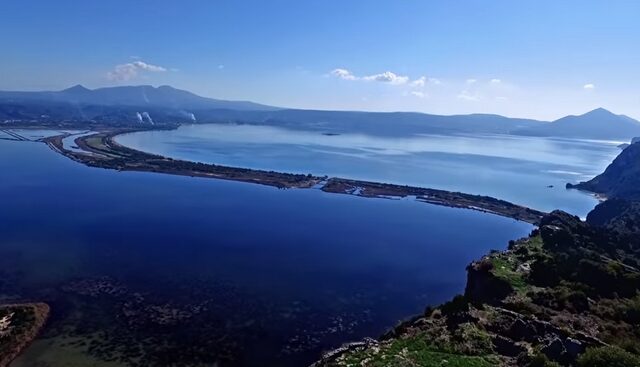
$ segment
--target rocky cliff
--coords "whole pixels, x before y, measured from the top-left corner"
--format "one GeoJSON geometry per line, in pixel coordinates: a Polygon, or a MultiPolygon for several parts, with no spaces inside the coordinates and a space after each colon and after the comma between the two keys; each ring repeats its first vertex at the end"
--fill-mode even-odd
{"type": "Polygon", "coordinates": [[[636,142],[624,149],[619,155],[607,168],[605,172],[588,181],[577,184],[567,184],[567,188],[574,188],[601,194],[610,198],[621,198],[631,200],[640,200],[640,143],[636,142]]]}

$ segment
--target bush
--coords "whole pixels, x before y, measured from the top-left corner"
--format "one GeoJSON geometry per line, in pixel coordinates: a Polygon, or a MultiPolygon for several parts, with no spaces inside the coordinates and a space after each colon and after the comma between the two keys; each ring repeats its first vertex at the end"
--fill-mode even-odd
{"type": "Polygon", "coordinates": [[[623,319],[627,322],[636,325],[640,324],[640,294],[634,297],[633,299],[629,300],[623,311],[623,319]]]}
{"type": "Polygon", "coordinates": [[[557,362],[551,361],[543,354],[539,353],[532,357],[531,357],[530,361],[525,365],[528,367],[559,367],[561,366],[557,362]]]}
{"type": "Polygon", "coordinates": [[[443,314],[448,316],[469,311],[469,302],[465,297],[461,295],[457,295],[450,301],[442,305],[440,308],[443,314]]]}
{"type": "Polygon", "coordinates": [[[617,347],[607,346],[608,347],[589,348],[583,355],[578,358],[578,367],[640,367],[640,357],[617,347]]]}

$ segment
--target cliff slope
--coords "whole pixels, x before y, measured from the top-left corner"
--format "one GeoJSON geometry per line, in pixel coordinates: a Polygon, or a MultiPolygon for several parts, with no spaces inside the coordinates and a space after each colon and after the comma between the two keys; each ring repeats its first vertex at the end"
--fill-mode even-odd
{"type": "Polygon", "coordinates": [[[588,181],[579,183],[575,185],[567,184],[567,188],[575,188],[602,194],[610,198],[619,198],[631,200],[640,200],[640,143],[636,142],[625,148],[611,164],[606,168],[605,172],[588,181]]]}

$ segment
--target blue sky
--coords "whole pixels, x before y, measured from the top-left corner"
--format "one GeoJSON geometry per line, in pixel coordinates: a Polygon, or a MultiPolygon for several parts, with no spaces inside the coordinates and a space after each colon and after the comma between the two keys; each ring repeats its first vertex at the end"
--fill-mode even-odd
{"type": "Polygon", "coordinates": [[[138,1],[3,0],[0,4],[0,90],[39,90],[60,89],[80,83],[90,88],[115,85],[167,84],[213,98],[250,100],[279,106],[326,109],[351,109],[381,111],[415,111],[445,114],[481,112],[545,119],[580,113],[600,106],[640,119],[640,1],[540,0],[431,1],[419,0],[367,1],[332,0],[138,1]]]}

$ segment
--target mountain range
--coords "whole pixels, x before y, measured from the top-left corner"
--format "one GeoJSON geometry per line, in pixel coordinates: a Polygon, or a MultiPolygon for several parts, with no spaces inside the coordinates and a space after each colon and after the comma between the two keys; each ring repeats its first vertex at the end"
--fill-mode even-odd
{"type": "Polygon", "coordinates": [[[273,110],[277,108],[246,101],[224,101],[199,96],[193,93],[168,86],[153,87],[148,85],[136,86],[125,86],[102,88],[91,90],[79,84],[70,88],[59,91],[27,92],[6,92],[0,91],[0,101],[18,103],[66,103],[76,105],[114,106],[157,107],[176,109],[230,109],[243,111],[248,110],[273,110]]]}
{"type": "Polygon", "coordinates": [[[623,115],[617,115],[600,108],[579,116],[569,116],[550,122],[515,118],[486,114],[455,115],[447,116],[408,112],[375,112],[307,110],[279,108],[246,101],[230,101],[208,98],[168,86],[127,86],[92,89],[78,85],[61,91],[25,92],[0,91],[0,124],[83,124],[129,126],[150,125],[174,125],[184,123],[228,123],[263,124],[298,129],[308,129],[337,134],[353,132],[389,136],[402,136],[414,134],[455,133],[478,133],[618,140],[627,140],[640,135],[640,122],[623,115]]]}

